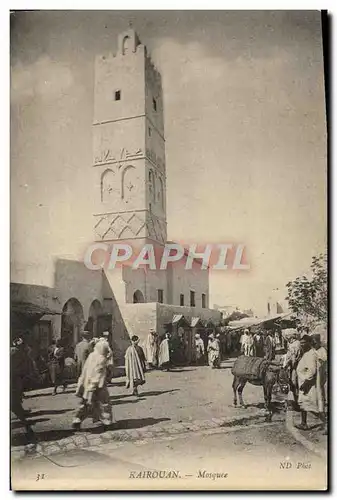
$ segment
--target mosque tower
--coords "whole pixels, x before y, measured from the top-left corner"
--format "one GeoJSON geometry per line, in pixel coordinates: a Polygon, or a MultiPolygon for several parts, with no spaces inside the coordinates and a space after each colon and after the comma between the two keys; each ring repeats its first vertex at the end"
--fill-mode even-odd
{"type": "Polygon", "coordinates": [[[118,36],[118,51],[116,55],[98,56],[95,63],[94,117],[93,124],[93,167],[96,173],[95,190],[94,237],[96,241],[123,241],[148,240],[160,245],[165,244],[167,236],[166,223],[166,177],[163,98],[161,76],[152,63],[145,46],[141,44],[136,32],[131,28],[118,36]]]}

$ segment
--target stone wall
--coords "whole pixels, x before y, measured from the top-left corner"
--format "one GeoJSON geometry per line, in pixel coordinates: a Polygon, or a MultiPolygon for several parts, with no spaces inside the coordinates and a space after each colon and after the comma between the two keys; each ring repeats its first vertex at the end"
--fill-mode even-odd
{"type": "Polygon", "coordinates": [[[55,291],[62,309],[68,300],[75,297],[80,303],[82,307],[85,320],[88,318],[90,306],[93,300],[98,300],[102,305],[102,272],[89,270],[83,263],[70,260],[60,259],[55,262],[55,291]]]}
{"type": "Polygon", "coordinates": [[[144,115],[145,111],[145,46],[139,45],[135,53],[131,51],[124,55],[119,54],[115,57],[110,55],[97,57],[95,63],[95,92],[94,123],[99,123],[110,120],[118,120],[135,116],[144,115]],[[115,101],[114,92],[119,90],[121,91],[121,97],[120,101],[115,101]],[[123,106],[119,106],[122,102],[123,106]]]}
{"type": "Polygon", "coordinates": [[[121,314],[125,325],[128,331],[130,338],[133,334],[139,336],[141,345],[144,343],[147,336],[151,328],[157,329],[157,303],[153,302],[151,303],[127,304],[121,306],[121,314]]]}
{"type": "MultiPolygon", "coordinates": [[[[83,263],[72,261],[59,260],[56,265],[55,274],[55,288],[61,304],[61,309],[70,298],[76,298],[80,303],[83,308],[84,322],[88,321],[90,306],[95,299],[100,302],[104,314],[110,314],[112,318],[110,328],[112,332],[112,346],[114,350],[114,356],[116,364],[123,364],[124,353],[130,343],[128,333],[121,314],[119,306],[119,302],[115,295],[115,291],[125,294],[125,287],[120,269],[116,269],[113,274],[107,277],[102,271],[92,271],[87,269],[83,263]]],[[[54,329],[57,322],[59,324],[55,327],[58,331],[57,337],[61,336],[61,317],[53,319],[54,329]]]]}
{"type": "Polygon", "coordinates": [[[202,294],[206,294],[206,307],[209,307],[209,274],[208,270],[202,270],[199,264],[195,262],[190,270],[185,270],[186,257],[180,261],[173,264],[169,272],[171,273],[172,301],[173,304],[180,305],[180,294],[184,294],[184,306],[190,306],[190,291],[195,291],[195,306],[202,308],[202,294]]]}

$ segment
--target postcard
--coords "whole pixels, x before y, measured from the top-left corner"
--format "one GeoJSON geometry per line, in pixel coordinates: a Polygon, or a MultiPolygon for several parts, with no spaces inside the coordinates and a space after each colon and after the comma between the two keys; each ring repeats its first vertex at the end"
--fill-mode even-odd
{"type": "Polygon", "coordinates": [[[10,156],[11,188],[11,349],[11,490],[66,490],[325,491],[328,486],[328,394],[327,199],[326,14],[318,11],[169,11],[32,10],[11,12],[11,137],[10,156]]]}

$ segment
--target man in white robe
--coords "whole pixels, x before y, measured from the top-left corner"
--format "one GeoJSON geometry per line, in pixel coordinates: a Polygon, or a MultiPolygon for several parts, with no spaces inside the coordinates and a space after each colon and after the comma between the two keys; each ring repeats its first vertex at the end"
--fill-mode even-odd
{"type": "Polygon", "coordinates": [[[169,333],[166,333],[164,338],[161,343],[159,349],[158,363],[160,368],[169,371],[170,367],[170,348],[169,341],[170,337],[169,333]]]}
{"type": "Polygon", "coordinates": [[[324,410],[324,398],[321,381],[322,375],[322,365],[313,344],[312,340],[309,335],[304,335],[300,341],[303,355],[298,364],[297,369],[299,392],[298,402],[301,410],[301,422],[297,427],[303,430],[308,430],[307,419],[308,412],[312,412],[318,415],[323,424],[324,428],[326,422],[324,410]]]}
{"type": "Polygon", "coordinates": [[[202,362],[204,358],[205,350],[204,342],[200,335],[201,334],[196,333],[195,336],[195,356],[197,364],[202,362]]]}
{"type": "Polygon", "coordinates": [[[157,366],[158,346],[158,338],[157,334],[154,329],[151,329],[149,334],[146,340],[145,349],[145,355],[147,363],[150,369],[156,366],[157,366]]]}
{"type": "Polygon", "coordinates": [[[249,335],[249,330],[247,329],[246,328],[240,338],[241,350],[241,354],[245,354],[246,349],[246,345],[249,335]]]}
{"type": "Polygon", "coordinates": [[[208,362],[212,369],[221,367],[220,366],[220,345],[219,341],[216,337],[215,339],[214,333],[211,333],[208,338],[209,340],[207,348],[208,356],[208,362]]]}

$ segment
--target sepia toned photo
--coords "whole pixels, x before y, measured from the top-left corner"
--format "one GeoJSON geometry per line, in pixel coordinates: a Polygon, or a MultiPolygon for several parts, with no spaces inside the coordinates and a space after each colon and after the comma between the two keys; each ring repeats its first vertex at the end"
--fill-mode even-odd
{"type": "Polygon", "coordinates": [[[10,13],[10,260],[10,434],[11,489],[16,491],[83,490],[171,491],[325,491],[328,487],[328,402],[327,135],[327,14],[319,11],[219,11],[15,10],[10,13]]]}

